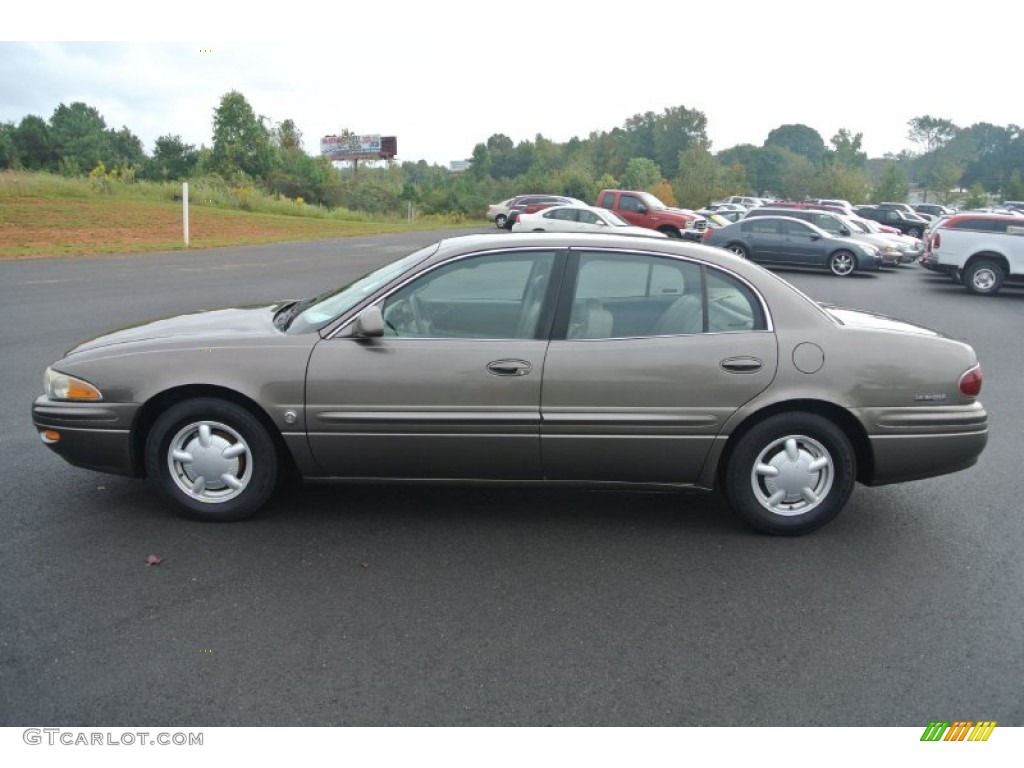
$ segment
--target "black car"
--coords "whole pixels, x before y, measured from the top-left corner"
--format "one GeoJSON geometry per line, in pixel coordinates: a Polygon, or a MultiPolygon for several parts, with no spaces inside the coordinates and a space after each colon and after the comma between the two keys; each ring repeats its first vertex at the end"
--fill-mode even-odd
{"type": "Polygon", "coordinates": [[[880,206],[859,206],[855,208],[855,213],[862,218],[870,219],[889,226],[897,228],[901,232],[912,237],[920,238],[929,224],[927,220],[915,215],[911,215],[899,210],[881,208],[880,206]]]}
{"type": "Polygon", "coordinates": [[[953,209],[947,206],[936,204],[921,203],[913,206],[913,208],[916,212],[938,217],[950,215],[954,213],[953,209]]]}

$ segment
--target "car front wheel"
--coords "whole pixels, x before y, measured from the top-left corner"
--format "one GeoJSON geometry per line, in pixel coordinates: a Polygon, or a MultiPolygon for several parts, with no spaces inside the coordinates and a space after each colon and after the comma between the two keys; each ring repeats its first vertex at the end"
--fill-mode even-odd
{"type": "Polygon", "coordinates": [[[726,249],[738,256],[745,259],[749,259],[749,251],[745,246],[739,243],[731,243],[725,247],[726,249]]]}
{"type": "Polygon", "coordinates": [[[257,512],[273,491],[278,475],[278,458],[270,435],[256,417],[246,409],[232,402],[213,398],[197,398],[176,404],[163,413],[155,422],[147,438],[145,456],[148,477],[155,482],[162,496],[182,517],[204,521],[233,521],[248,518],[257,512]]]}
{"type": "Polygon", "coordinates": [[[852,252],[841,250],[834,253],[829,257],[828,266],[830,271],[837,276],[846,276],[852,273],[856,267],[856,259],[852,252]]]}
{"type": "Polygon", "coordinates": [[[507,216],[504,214],[498,214],[494,220],[495,226],[500,229],[505,227],[507,216]]]}
{"type": "Polygon", "coordinates": [[[800,535],[817,529],[835,517],[846,503],[852,491],[856,476],[855,454],[847,437],[834,423],[816,414],[799,412],[775,414],[756,425],[742,437],[729,459],[725,472],[725,493],[731,507],[740,519],[761,532],[785,535],[800,535]]]}

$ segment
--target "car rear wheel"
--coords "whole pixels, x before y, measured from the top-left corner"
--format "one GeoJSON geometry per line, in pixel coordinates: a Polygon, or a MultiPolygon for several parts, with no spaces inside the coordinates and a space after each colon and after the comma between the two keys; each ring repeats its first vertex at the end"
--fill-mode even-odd
{"type": "Polygon", "coordinates": [[[678,239],[682,239],[682,233],[677,228],[673,227],[663,227],[658,230],[670,238],[678,239]]]}
{"type": "Polygon", "coordinates": [[[183,517],[204,521],[232,521],[244,519],[256,513],[273,491],[278,475],[278,458],[270,435],[257,418],[246,409],[232,402],[213,398],[198,398],[181,402],[165,411],[155,422],[147,438],[145,452],[147,474],[156,484],[165,500],[183,517]]]}
{"type": "Polygon", "coordinates": [[[963,281],[967,289],[973,293],[983,295],[991,295],[997,293],[1001,287],[1005,276],[1002,266],[996,261],[989,259],[981,259],[970,264],[963,274],[963,281]]]}
{"type": "Polygon", "coordinates": [[[922,234],[922,230],[918,228],[910,228],[907,233],[910,237],[920,238],[922,234]]]}
{"type": "Polygon", "coordinates": [[[500,229],[500,228],[504,228],[508,217],[504,214],[497,214],[494,220],[495,226],[500,229]]]}
{"type": "Polygon", "coordinates": [[[810,532],[824,525],[836,516],[848,500],[856,478],[855,454],[844,432],[826,418],[812,413],[794,412],[774,415],[757,424],[743,436],[728,460],[725,472],[725,493],[731,507],[740,519],[760,531],[773,534],[798,535],[810,532]]]}
{"type": "Polygon", "coordinates": [[[845,250],[841,250],[834,253],[829,257],[828,266],[829,270],[836,276],[846,276],[852,273],[856,267],[856,259],[853,253],[845,250]]]}
{"type": "Polygon", "coordinates": [[[726,250],[731,252],[744,259],[749,259],[749,251],[744,245],[737,243],[731,243],[726,246],[726,250]]]}

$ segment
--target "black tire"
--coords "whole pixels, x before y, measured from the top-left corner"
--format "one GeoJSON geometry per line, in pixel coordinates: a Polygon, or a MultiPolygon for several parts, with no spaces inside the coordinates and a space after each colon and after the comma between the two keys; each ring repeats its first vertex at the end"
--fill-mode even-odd
{"type": "Polygon", "coordinates": [[[963,283],[969,292],[980,295],[993,295],[999,291],[1005,278],[1005,272],[1001,264],[991,259],[980,259],[971,263],[964,271],[962,277],[963,283]]]}
{"type": "Polygon", "coordinates": [[[740,243],[730,243],[725,246],[725,249],[744,259],[749,259],[749,251],[747,247],[740,243]]]}
{"type": "Polygon", "coordinates": [[[682,234],[677,228],[673,227],[663,227],[658,230],[670,238],[677,239],[682,239],[682,234]]]}
{"type": "Polygon", "coordinates": [[[495,226],[500,229],[501,228],[505,228],[505,224],[508,217],[504,214],[497,214],[494,220],[495,226]]]}
{"type": "Polygon", "coordinates": [[[841,429],[824,417],[804,412],[776,414],[757,424],[740,438],[728,461],[724,474],[725,494],[731,508],[740,519],[759,531],[780,535],[800,535],[816,530],[834,518],[847,502],[856,479],[856,459],[851,444],[841,429]]]}
{"type": "Polygon", "coordinates": [[[156,420],[146,439],[145,462],[148,478],[157,485],[161,495],[180,516],[193,520],[222,522],[242,520],[255,514],[274,490],[278,475],[278,457],[272,439],[260,421],[249,410],[228,401],[212,398],[196,398],[173,405],[156,420]]]}
{"type": "Polygon", "coordinates": [[[907,235],[912,237],[919,238],[921,237],[923,233],[921,229],[917,228],[912,228],[908,230],[907,235]]]}
{"type": "Polygon", "coordinates": [[[855,256],[850,250],[838,250],[830,255],[828,261],[828,269],[834,275],[844,277],[853,273],[857,267],[857,261],[855,256]]]}

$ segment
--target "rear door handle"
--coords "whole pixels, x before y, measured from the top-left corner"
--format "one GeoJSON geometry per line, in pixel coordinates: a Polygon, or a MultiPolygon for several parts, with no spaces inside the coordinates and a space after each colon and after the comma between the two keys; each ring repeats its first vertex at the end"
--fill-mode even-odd
{"type": "Polygon", "coordinates": [[[727,359],[720,361],[720,366],[728,372],[735,373],[753,373],[759,371],[763,366],[763,362],[757,358],[749,357],[736,357],[727,359]]]}
{"type": "Polygon", "coordinates": [[[500,376],[524,376],[528,374],[532,371],[532,364],[523,360],[508,359],[493,361],[487,364],[486,369],[490,374],[500,376]]]}

